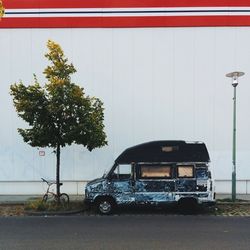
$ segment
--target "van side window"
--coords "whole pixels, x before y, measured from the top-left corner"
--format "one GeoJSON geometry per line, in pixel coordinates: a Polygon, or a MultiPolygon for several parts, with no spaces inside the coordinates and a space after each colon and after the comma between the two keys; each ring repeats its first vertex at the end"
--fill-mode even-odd
{"type": "Polygon", "coordinates": [[[161,165],[141,165],[140,168],[139,174],[139,178],[145,179],[154,178],[170,178],[172,177],[171,170],[171,166],[161,165]]]}
{"type": "Polygon", "coordinates": [[[132,166],[129,164],[120,164],[122,165],[118,165],[115,169],[112,175],[112,179],[130,179],[132,176],[132,170],[131,172],[132,166]]]}
{"type": "Polygon", "coordinates": [[[203,168],[197,168],[196,171],[196,177],[199,179],[207,179],[208,177],[208,173],[207,169],[203,168]]]}
{"type": "Polygon", "coordinates": [[[193,178],[194,176],[194,166],[186,165],[181,165],[177,166],[177,174],[178,178],[193,178]]]}

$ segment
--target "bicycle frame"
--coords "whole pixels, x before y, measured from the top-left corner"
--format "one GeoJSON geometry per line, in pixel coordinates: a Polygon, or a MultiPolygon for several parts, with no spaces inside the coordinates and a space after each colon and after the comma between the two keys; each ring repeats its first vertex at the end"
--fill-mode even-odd
{"type": "MultiPolygon", "coordinates": [[[[50,189],[52,185],[56,185],[56,182],[50,182],[46,180],[43,178],[41,178],[43,182],[45,182],[47,184],[47,188],[46,192],[43,197],[43,201],[47,202],[48,198],[50,201],[51,199],[55,201],[59,200],[64,202],[65,203],[69,203],[69,196],[65,193],[61,193],[58,195],[52,191],[50,189]]],[[[60,186],[64,184],[63,183],[59,183],[60,186]]]]}

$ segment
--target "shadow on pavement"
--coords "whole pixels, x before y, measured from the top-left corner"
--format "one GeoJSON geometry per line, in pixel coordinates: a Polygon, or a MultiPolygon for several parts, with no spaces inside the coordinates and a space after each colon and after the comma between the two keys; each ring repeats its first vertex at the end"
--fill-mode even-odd
{"type": "MultiPolygon", "coordinates": [[[[142,206],[134,206],[126,207],[128,206],[124,207],[118,207],[112,215],[120,216],[127,215],[209,215],[214,214],[214,207],[199,207],[191,211],[190,210],[186,211],[180,211],[177,206],[166,207],[162,207],[142,206]]],[[[84,215],[100,215],[93,210],[95,209],[90,209],[88,210],[83,212],[84,215]]]]}

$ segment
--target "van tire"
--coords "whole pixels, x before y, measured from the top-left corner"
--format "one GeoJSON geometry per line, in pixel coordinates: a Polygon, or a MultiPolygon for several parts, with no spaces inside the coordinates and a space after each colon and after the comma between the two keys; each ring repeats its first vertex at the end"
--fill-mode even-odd
{"type": "Polygon", "coordinates": [[[192,214],[196,213],[198,208],[198,204],[197,199],[193,198],[181,198],[178,202],[178,209],[180,213],[185,214],[192,214]]]}
{"type": "Polygon", "coordinates": [[[99,197],[95,202],[95,209],[99,214],[104,215],[109,215],[113,213],[115,209],[116,205],[116,204],[113,198],[109,197],[99,197]]]}

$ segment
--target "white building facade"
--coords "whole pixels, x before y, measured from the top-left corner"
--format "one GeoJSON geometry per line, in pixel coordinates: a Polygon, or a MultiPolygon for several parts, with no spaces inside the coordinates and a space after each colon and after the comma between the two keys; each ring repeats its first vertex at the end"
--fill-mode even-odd
{"type": "Polygon", "coordinates": [[[193,1],[187,6],[185,1],[156,0],[90,1],[22,0],[4,0],[5,15],[0,22],[0,82],[0,118],[0,194],[42,194],[45,188],[41,182],[41,177],[51,180],[55,178],[55,156],[50,148],[34,148],[24,143],[16,128],[28,126],[16,115],[10,94],[10,85],[21,80],[26,84],[32,84],[34,72],[41,83],[47,82],[42,73],[48,62],[45,57],[47,40],[51,39],[61,45],[66,55],[78,71],[71,80],[83,87],[88,95],[99,97],[105,104],[105,130],[108,141],[108,146],[89,152],[83,147],[74,145],[62,149],[61,170],[61,178],[64,183],[62,190],[70,194],[83,194],[84,185],[87,181],[100,176],[110,168],[115,158],[126,148],[143,142],[155,140],[180,140],[205,142],[209,151],[217,193],[231,193],[232,158],[233,90],[230,79],[225,77],[226,73],[237,70],[245,72],[245,76],[239,79],[237,90],[237,193],[245,194],[250,193],[250,63],[250,2],[241,0],[220,1],[216,0],[193,1]]]}

